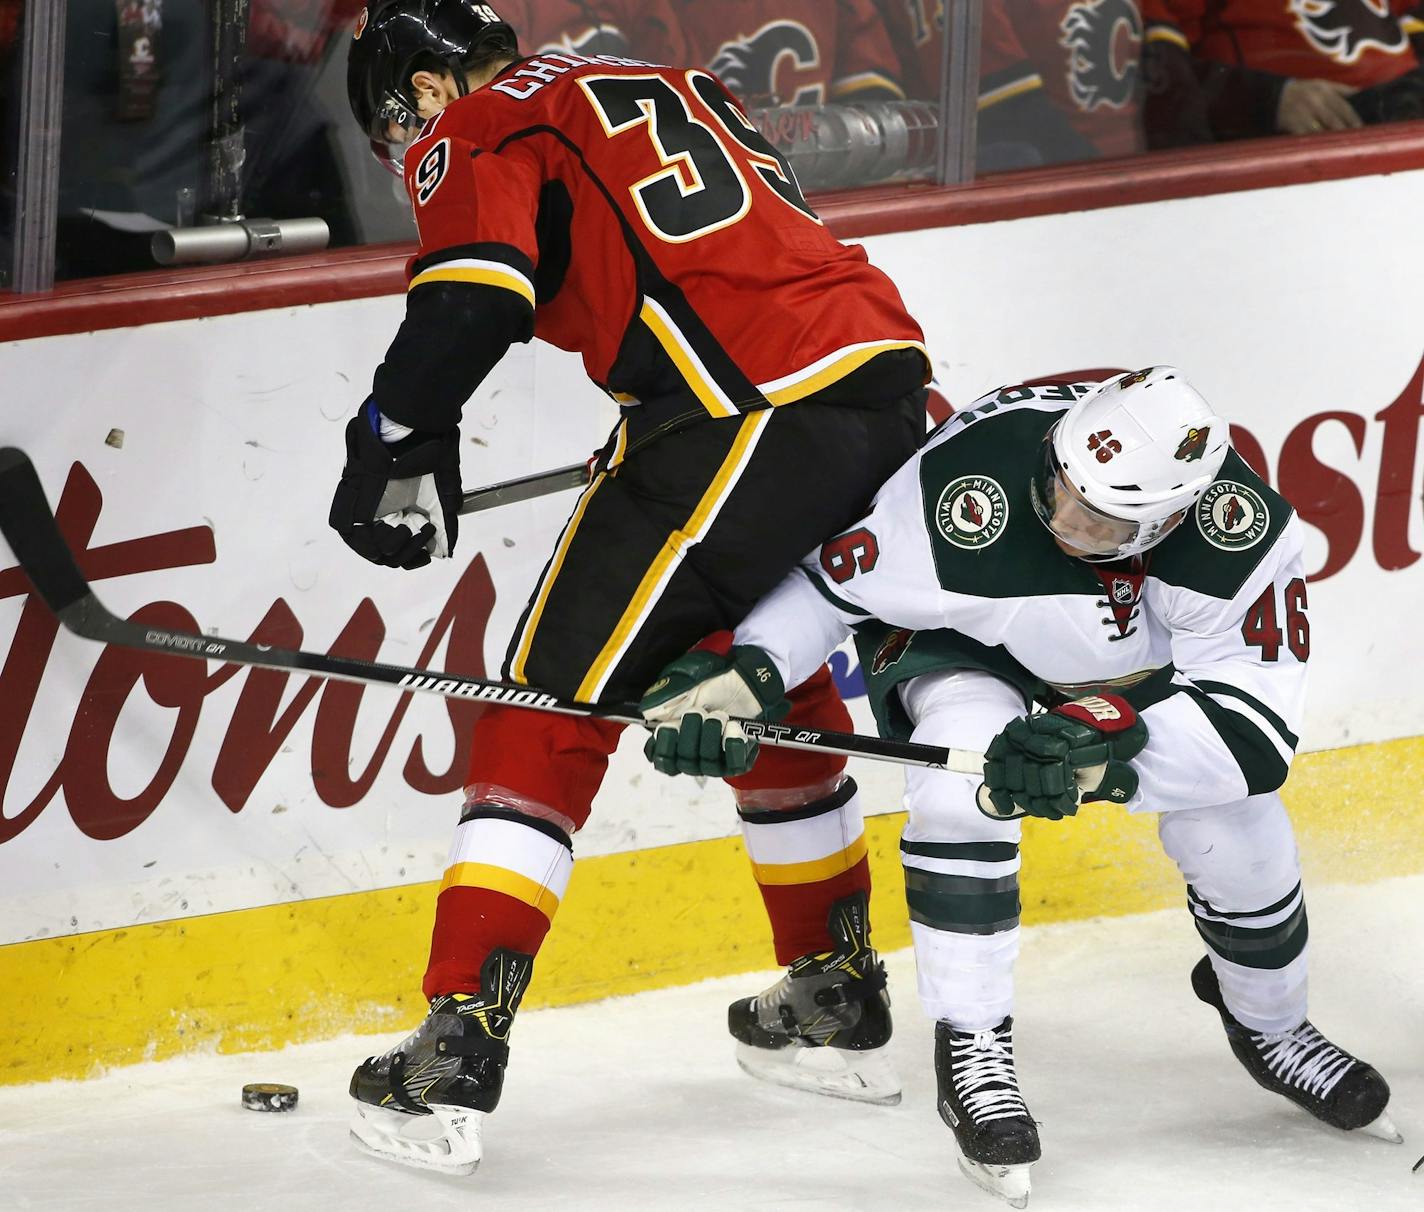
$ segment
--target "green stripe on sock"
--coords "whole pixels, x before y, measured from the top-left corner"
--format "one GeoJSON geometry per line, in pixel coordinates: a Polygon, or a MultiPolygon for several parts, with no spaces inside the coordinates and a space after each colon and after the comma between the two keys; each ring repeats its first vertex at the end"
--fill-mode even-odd
{"type": "Polygon", "coordinates": [[[1286,921],[1274,927],[1258,929],[1220,923],[1194,918],[1196,928],[1206,944],[1222,958],[1245,967],[1267,970],[1281,969],[1302,954],[1308,940],[1308,920],[1304,903],[1286,921]]]}
{"type": "Polygon", "coordinates": [[[931,858],[986,862],[1011,861],[1018,857],[1019,848],[1015,842],[986,842],[962,843],[911,841],[901,840],[900,847],[901,853],[931,858]]]}
{"type": "Polygon", "coordinates": [[[907,903],[912,920],[928,927],[955,933],[988,934],[1003,932],[1018,925],[1020,906],[1017,873],[994,880],[948,875],[906,867],[905,871],[907,903]]]}

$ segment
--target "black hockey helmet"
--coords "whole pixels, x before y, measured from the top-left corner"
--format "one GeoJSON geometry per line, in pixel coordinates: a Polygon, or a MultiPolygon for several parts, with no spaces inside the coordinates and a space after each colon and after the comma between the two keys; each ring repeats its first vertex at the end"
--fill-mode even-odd
{"type": "Polygon", "coordinates": [[[450,71],[464,95],[466,70],[477,61],[497,55],[518,56],[516,32],[490,5],[469,0],[374,0],[359,16],[348,55],[348,95],[354,116],[371,141],[374,155],[399,174],[405,147],[422,123],[410,76],[417,70],[450,71]]]}

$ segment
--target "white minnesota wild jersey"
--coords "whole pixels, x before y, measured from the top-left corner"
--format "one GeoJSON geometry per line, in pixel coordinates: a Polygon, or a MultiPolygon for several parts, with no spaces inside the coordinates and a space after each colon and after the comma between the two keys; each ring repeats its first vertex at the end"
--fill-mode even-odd
{"type": "MultiPolygon", "coordinates": [[[[1130,807],[1154,810],[1228,802],[1278,788],[1284,780],[1297,743],[1310,641],[1300,525],[1290,506],[1232,451],[1189,517],[1144,557],[1093,565],[1063,554],[1033,509],[1029,485],[1043,458],[1043,439],[1063,410],[1097,384],[1077,384],[1005,387],[951,417],[881,489],[868,516],[827,542],[754,610],[736,631],[737,642],[758,645],[770,652],[790,687],[805,679],[852,629],[857,629],[868,689],[883,731],[905,735],[910,727],[895,688],[907,678],[938,670],[979,668],[1000,674],[1042,702],[1109,690],[1122,694],[1141,711],[1151,738],[1135,765],[1142,784],[1130,807]]],[[[1205,444],[1188,437],[1176,456],[1189,464],[1205,444]]]]}

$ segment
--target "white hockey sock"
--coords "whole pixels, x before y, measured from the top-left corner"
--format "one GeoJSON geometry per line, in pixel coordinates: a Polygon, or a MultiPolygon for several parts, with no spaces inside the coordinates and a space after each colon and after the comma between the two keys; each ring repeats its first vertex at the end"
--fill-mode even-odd
{"type": "Polygon", "coordinates": [[[994,1027],[1013,1011],[1013,966],[1018,954],[1020,930],[1016,927],[998,934],[980,935],[957,934],[911,922],[917,969],[919,995],[925,1012],[931,1019],[944,1020],[961,1031],[978,1031],[994,1027]]]}

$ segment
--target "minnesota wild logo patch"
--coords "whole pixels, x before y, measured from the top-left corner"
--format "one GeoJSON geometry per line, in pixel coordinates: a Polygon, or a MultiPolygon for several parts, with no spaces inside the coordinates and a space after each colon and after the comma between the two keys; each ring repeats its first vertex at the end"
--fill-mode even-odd
{"type": "Polygon", "coordinates": [[[915,635],[914,631],[907,629],[897,629],[890,632],[881,643],[874,654],[868,670],[872,676],[881,675],[903,657],[915,635]]]}
{"type": "Polygon", "coordinates": [[[970,475],[957,478],[945,487],[938,500],[935,511],[936,526],[943,538],[955,546],[971,551],[991,545],[1003,532],[1007,524],[1009,509],[1006,494],[996,481],[986,476],[970,475]]]}
{"type": "Polygon", "coordinates": [[[1210,432],[1210,426],[1198,428],[1194,427],[1190,428],[1176,450],[1174,458],[1180,461],[1189,462],[1201,459],[1205,451],[1210,432]]]}
{"type": "Polygon", "coordinates": [[[1270,524],[1269,510],[1263,498],[1254,490],[1238,482],[1220,479],[1209,487],[1197,504],[1196,518],[1199,531],[1209,543],[1224,550],[1238,550],[1252,547],[1266,534],[1270,524]]]}

